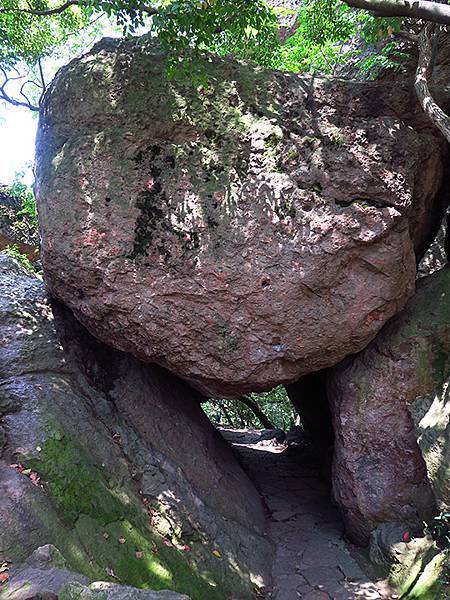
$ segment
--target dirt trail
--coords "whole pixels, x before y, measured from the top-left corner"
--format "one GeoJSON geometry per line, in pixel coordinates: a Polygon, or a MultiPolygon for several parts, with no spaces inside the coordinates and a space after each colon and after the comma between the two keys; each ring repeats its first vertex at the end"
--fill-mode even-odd
{"type": "Polygon", "coordinates": [[[391,594],[384,582],[373,582],[364,570],[365,562],[361,555],[344,541],[342,523],[337,509],[331,502],[329,485],[319,479],[316,469],[298,454],[278,453],[273,446],[266,446],[256,443],[260,432],[253,430],[238,430],[222,429],[222,434],[233,446],[241,458],[244,467],[260,491],[269,511],[269,534],[276,545],[273,569],[273,587],[266,597],[271,600],[373,600],[390,598],[391,594]]]}

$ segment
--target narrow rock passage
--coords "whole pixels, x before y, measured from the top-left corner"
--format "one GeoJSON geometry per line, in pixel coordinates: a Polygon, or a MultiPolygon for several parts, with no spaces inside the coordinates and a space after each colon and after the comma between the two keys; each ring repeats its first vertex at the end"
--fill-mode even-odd
{"type": "Polygon", "coordinates": [[[358,551],[347,544],[343,537],[343,529],[338,510],[331,502],[329,484],[319,479],[316,467],[300,453],[280,452],[273,446],[257,443],[260,432],[256,430],[243,430],[221,429],[222,434],[238,453],[245,469],[261,493],[268,509],[268,531],[275,545],[275,557],[272,574],[272,588],[266,595],[267,600],[352,600],[357,599],[372,600],[392,597],[385,582],[375,582],[365,571],[365,561],[358,551]]]}

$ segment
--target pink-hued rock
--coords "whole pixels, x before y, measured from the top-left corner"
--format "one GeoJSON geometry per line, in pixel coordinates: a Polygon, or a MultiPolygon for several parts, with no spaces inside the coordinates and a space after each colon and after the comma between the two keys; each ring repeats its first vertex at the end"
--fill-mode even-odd
{"type": "Polygon", "coordinates": [[[446,510],[450,507],[450,396],[450,269],[446,268],[420,281],[416,295],[409,301],[404,311],[389,323],[363,352],[332,369],[328,377],[329,397],[334,419],[335,449],[333,472],[334,495],[341,507],[348,534],[357,543],[367,543],[370,533],[382,522],[403,522],[421,526],[432,519],[437,505],[446,510]]]}
{"type": "Polygon", "coordinates": [[[444,144],[418,106],[410,83],[360,83],[331,80],[311,81],[292,74],[271,73],[226,59],[208,62],[209,86],[196,88],[166,81],[163,53],[150,42],[104,40],[90,53],[61,70],[45,96],[41,113],[37,147],[37,192],[45,276],[50,293],[63,301],[98,338],[145,361],[157,362],[193,384],[206,395],[232,396],[296,380],[300,375],[328,366],[365,347],[387,320],[400,310],[414,289],[415,261],[413,246],[420,250],[428,233],[430,215],[439,204],[444,144]]]}

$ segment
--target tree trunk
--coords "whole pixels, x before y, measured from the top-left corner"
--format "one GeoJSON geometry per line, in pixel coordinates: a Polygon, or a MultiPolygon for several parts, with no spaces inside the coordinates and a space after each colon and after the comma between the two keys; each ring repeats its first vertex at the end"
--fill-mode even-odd
{"type": "Polygon", "coordinates": [[[242,396],[236,399],[241,402],[249,408],[255,415],[263,426],[267,429],[277,429],[274,425],[270,420],[263,412],[254,400],[253,400],[247,396],[242,396]]]}
{"type": "Polygon", "coordinates": [[[227,420],[229,425],[233,428],[235,428],[235,426],[231,417],[227,409],[224,404],[222,405],[223,413],[224,415],[227,420]]]}
{"type": "Polygon", "coordinates": [[[418,44],[419,48],[419,57],[416,72],[415,85],[416,93],[423,109],[437,128],[442,132],[446,139],[450,142],[450,117],[444,113],[434,100],[430,92],[428,82],[429,73],[432,61],[433,47],[433,37],[435,30],[435,25],[431,23],[425,25],[419,36],[418,44]]]}
{"type": "Polygon", "coordinates": [[[352,7],[371,11],[378,16],[388,17],[395,16],[414,18],[444,24],[450,24],[450,6],[447,4],[441,4],[437,2],[418,0],[344,0],[347,5],[352,7]]]}

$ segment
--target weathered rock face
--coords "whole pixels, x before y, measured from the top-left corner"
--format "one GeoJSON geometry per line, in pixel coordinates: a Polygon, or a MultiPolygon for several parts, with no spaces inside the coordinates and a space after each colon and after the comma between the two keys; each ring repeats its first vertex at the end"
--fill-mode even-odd
{"type": "Polygon", "coordinates": [[[445,552],[440,550],[436,543],[428,536],[424,537],[411,537],[407,543],[403,539],[405,534],[410,535],[404,524],[397,523],[383,523],[372,532],[370,540],[370,558],[373,563],[390,567],[389,582],[395,589],[400,597],[411,598],[426,598],[440,600],[448,598],[449,587],[445,583],[446,577],[445,573],[447,557],[445,552]]]}
{"type": "Polygon", "coordinates": [[[429,275],[445,266],[450,261],[450,207],[449,207],[444,217],[434,240],[423,257],[418,266],[418,276],[421,277],[429,275]]]}
{"type": "Polygon", "coordinates": [[[166,590],[160,591],[142,590],[109,582],[95,582],[89,586],[89,578],[67,569],[67,562],[56,547],[48,544],[36,549],[21,566],[13,566],[9,571],[9,583],[2,591],[1,596],[2,600],[136,600],[190,600],[188,596],[166,590]]]}
{"type": "Polygon", "coordinates": [[[420,280],[416,294],[401,314],[388,324],[366,350],[332,370],[329,379],[329,397],[334,415],[335,437],[334,478],[334,493],[342,509],[348,532],[356,542],[367,543],[370,532],[380,523],[395,521],[415,525],[430,520],[437,505],[448,508],[450,499],[449,481],[450,413],[449,383],[450,363],[450,268],[445,268],[429,277],[420,280]]]}
{"type": "Polygon", "coordinates": [[[8,560],[15,566],[43,544],[54,544],[64,557],[67,569],[83,574],[90,580],[104,580],[157,590],[165,587],[188,595],[193,599],[247,598],[254,586],[266,583],[272,553],[264,534],[264,515],[259,495],[238,465],[230,449],[200,409],[198,394],[159,366],[140,364],[136,359],[106,347],[90,336],[65,308],[49,305],[42,281],[26,273],[10,259],[0,254],[0,562],[8,560]],[[220,559],[213,555],[214,550],[220,551],[220,559]]]}
{"type": "Polygon", "coordinates": [[[296,380],[301,375],[333,364],[364,347],[403,305],[414,289],[415,261],[413,246],[421,253],[428,237],[430,222],[440,204],[444,143],[421,112],[409,82],[380,84],[326,80],[317,82],[286,74],[273,74],[234,62],[214,60],[208,65],[209,85],[195,89],[167,81],[163,54],[147,40],[124,42],[104,40],[90,53],[61,70],[46,95],[41,113],[37,149],[37,193],[43,242],[42,259],[50,293],[62,300],[97,337],[146,361],[156,362],[183,377],[207,395],[236,395],[296,380]]]}

